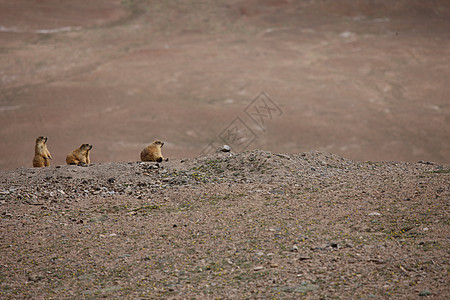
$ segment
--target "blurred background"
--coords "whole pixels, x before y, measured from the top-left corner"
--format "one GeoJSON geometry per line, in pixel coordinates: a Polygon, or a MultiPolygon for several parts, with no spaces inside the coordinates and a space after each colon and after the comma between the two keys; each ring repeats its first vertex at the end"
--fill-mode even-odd
{"type": "Polygon", "coordinates": [[[52,165],[64,164],[66,154],[84,143],[93,144],[91,162],[138,161],[142,148],[156,139],[164,141],[163,155],[172,159],[195,157],[240,135],[238,151],[260,149],[281,153],[297,153],[315,150],[324,150],[356,160],[419,161],[450,162],[450,0],[388,0],[231,0],[227,1],[189,0],[0,0],[0,170],[32,166],[35,137],[47,136],[49,149],[53,157],[52,165]],[[267,107],[277,109],[273,115],[259,102],[261,93],[265,94],[267,107]],[[258,123],[258,111],[264,120],[264,126],[258,123]]]}

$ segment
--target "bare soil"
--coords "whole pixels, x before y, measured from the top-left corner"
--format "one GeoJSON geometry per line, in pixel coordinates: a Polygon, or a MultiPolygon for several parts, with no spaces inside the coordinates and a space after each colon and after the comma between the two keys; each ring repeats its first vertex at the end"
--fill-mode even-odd
{"type": "Polygon", "coordinates": [[[237,299],[245,298],[298,299],[448,299],[449,291],[450,96],[450,1],[283,0],[176,1],[114,0],[0,0],[0,299],[104,298],[153,299],[237,299]],[[31,170],[35,138],[47,135],[53,166],[31,170]],[[142,149],[157,138],[165,142],[163,153],[170,161],[158,164],[136,162],[142,149]],[[90,166],[65,166],[66,154],[84,143],[93,144],[90,166]],[[234,153],[215,153],[216,147],[229,143],[234,153]]]}
{"type": "Polygon", "coordinates": [[[450,86],[447,81],[450,76],[450,3],[446,1],[401,0],[397,1],[333,0],[277,1],[273,0],[189,1],[98,0],[94,1],[28,0],[0,1],[0,170],[31,166],[35,138],[46,135],[55,165],[64,164],[66,154],[85,142],[93,145],[92,162],[136,161],[143,147],[157,139],[165,141],[166,156],[180,158],[195,157],[212,142],[219,145],[224,143],[220,135],[236,117],[240,117],[256,137],[245,149],[263,149],[284,154],[320,150],[331,152],[356,160],[416,162],[420,160],[447,163],[450,156],[450,86]],[[262,92],[266,92],[282,111],[280,116],[266,119],[265,128],[260,128],[243,110],[262,92]]]}
{"type": "Polygon", "coordinates": [[[323,151],[298,154],[276,154],[266,151],[254,150],[237,154],[219,153],[192,159],[170,161],[166,163],[104,163],[87,166],[61,166],[33,169],[22,168],[0,173],[0,252],[0,294],[2,299],[32,298],[37,299],[64,298],[194,299],[303,299],[417,299],[421,298],[446,299],[449,294],[449,224],[450,166],[425,163],[379,162],[355,162],[323,151]]]}

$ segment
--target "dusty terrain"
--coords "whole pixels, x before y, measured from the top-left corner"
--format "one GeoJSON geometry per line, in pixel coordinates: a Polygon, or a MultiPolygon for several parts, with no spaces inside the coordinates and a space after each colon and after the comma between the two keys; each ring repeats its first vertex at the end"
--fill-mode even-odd
{"type": "Polygon", "coordinates": [[[0,267],[0,299],[100,298],[213,299],[267,298],[274,299],[381,299],[447,299],[449,292],[450,96],[450,1],[279,0],[180,1],[108,0],[0,0],[0,267]],[[46,136],[53,159],[51,168],[30,168],[37,136],[46,136]],[[157,138],[165,142],[163,154],[171,160],[161,164],[137,162],[142,148],[157,138]],[[66,154],[84,143],[93,144],[90,167],[64,166],[66,154]],[[230,144],[234,153],[214,153],[221,144],[230,144]]]}
{"type": "Polygon", "coordinates": [[[126,0],[67,1],[55,0],[0,0],[0,170],[31,166],[35,137],[47,136],[54,165],[63,164],[66,154],[83,143],[93,144],[92,162],[136,161],[143,146],[157,139],[165,141],[167,157],[197,157],[211,142],[222,145],[223,133],[228,128],[247,128],[249,144],[233,145],[236,151],[258,149],[287,153],[323,150],[357,160],[386,161],[420,161],[448,162],[450,155],[450,86],[447,81],[450,76],[450,2],[442,0],[375,1],[355,0],[303,0],[158,1],[126,0]],[[262,92],[266,92],[279,107],[279,115],[267,116],[263,129],[245,113],[245,109],[262,92]],[[242,121],[233,127],[236,116],[242,121]]]}
{"type": "Polygon", "coordinates": [[[22,168],[0,173],[0,298],[5,299],[30,298],[36,299],[65,298],[192,299],[299,299],[304,297],[310,299],[447,299],[449,294],[449,224],[450,166],[425,163],[369,162],[356,162],[323,152],[295,154],[279,154],[256,150],[237,154],[219,153],[195,159],[175,160],[160,164],[135,162],[95,164],[87,167],[66,166],[32,169],[22,168]]]}

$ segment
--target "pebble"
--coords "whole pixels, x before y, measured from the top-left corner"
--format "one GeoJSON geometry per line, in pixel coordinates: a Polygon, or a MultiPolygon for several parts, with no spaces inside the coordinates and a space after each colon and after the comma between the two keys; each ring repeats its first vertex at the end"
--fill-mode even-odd
{"type": "Polygon", "coordinates": [[[301,261],[311,259],[311,257],[307,256],[301,256],[297,258],[299,259],[297,260],[301,261]]]}
{"type": "Polygon", "coordinates": [[[257,266],[252,269],[255,271],[259,271],[264,269],[264,267],[262,266],[257,266]]]}
{"type": "Polygon", "coordinates": [[[223,145],[219,150],[222,152],[229,152],[231,151],[231,147],[228,145],[223,145]]]}

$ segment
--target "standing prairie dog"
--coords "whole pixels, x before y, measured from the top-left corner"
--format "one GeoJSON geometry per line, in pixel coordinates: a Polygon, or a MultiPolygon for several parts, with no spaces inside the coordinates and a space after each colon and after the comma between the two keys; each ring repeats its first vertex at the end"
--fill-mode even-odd
{"type": "Polygon", "coordinates": [[[90,160],[89,153],[93,146],[88,144],[82,144],[80,147],[74,150],[67,155],[66,159],[66,163],[69,165],[83,165],[90,164],[90,160]]]}
{"type": "Polygon", "coordinates": [[[35,155],[33,161],[33,167],[46,167],[50,166],[50,161],[52,158],[46,144],[48,138],[46,137],[41,136],[36,139],[35,146],[35,155]]]}
{"type": "Polygon", "coordinates": [[[140,154],[141,160],[142,161],[150,161],[157,162],[168,161],[168,158],[164,159],[161,152],[161,148],[163,147],[164,143],[160,141],[154,141],[154,142],[143,149],[140,154]]]}

